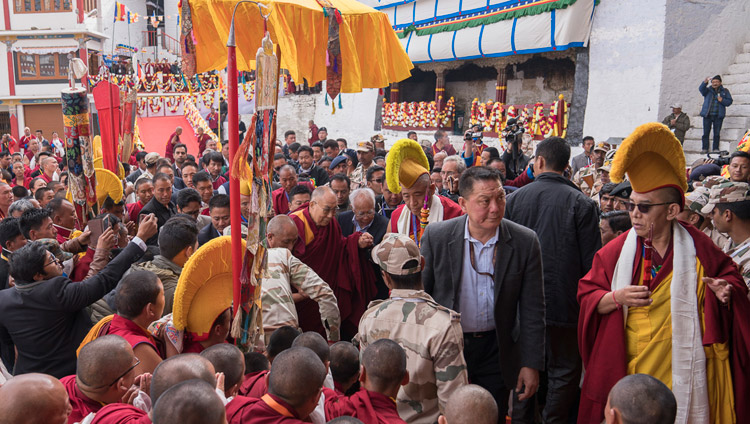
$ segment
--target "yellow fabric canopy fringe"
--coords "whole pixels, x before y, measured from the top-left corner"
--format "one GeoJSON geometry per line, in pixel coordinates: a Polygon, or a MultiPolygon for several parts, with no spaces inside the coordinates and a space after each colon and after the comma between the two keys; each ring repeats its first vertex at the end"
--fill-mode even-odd
{"type": "MultiPolygon", "coordinates": [[[[343,64],[341,91],[349,93],[360,92],[364,88],[380,88],[408,78],[413,65],[392,28],[386,14],[353,0],[329,0],[342,14],[343,21],[340,26],[340,41],[343,64]]],[[[326,52],[328,37],[328,17],[324,16],[323,8],[314,0],[266,0],[261,2],[271,9],[268,26],[272,41],[281,47],[281,67],[289,71],[294,81],[301,83],[305,78],[310,86],[326,79],[326,52]]],[[[225,69],[227,63],[227,51],[226,44],[232,12],[237,0],[189,0],[196,46],[196,73],[225,69]]],[[[263,37],[263,22],[258,6],[251,3],[244,3],[238,7],[235,20],[238,71],[249,71],[255,68],[254,59],[263,37]]]]}

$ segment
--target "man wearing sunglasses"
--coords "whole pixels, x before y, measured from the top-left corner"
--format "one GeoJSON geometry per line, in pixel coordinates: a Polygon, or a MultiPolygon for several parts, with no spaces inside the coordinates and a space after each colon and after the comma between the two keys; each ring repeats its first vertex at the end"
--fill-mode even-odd
{"type": "Polygon", "coordinates": [[[114,288],[127,269],[146,251],[145,241],[157,233],[156,216],[148,215],[141,221],[136,237],[100,272],[87,280],[74,283],[62,274],[62,266],[57,258],[47,251],[42,243],[32,242],[15,252],[10,259],[10,274],[15,279],[16,289],[0,291],[0,343],[16,345],[18,353],[14,373],[42,372],[60,378],[75,373],[76,350],[91,326],[91,322],[85,308],[101,298],[114,288]]]}
{"type": "Polygon", "coordinates": [[[610,242],[596,253],[591,270],[579,283],[578,300],[581,306],[578,333],[579,347],[586,372],[583,383],[578,423],[601,423],[607,399],[607,394],[616,382],[627,375],[642,373],[655,377],[671,388],[677,401],[679,422],[749,422],[750,414],[745,398],[750,388],[750,371],[738,364],[746,364],[750,357],[743,341],[750,339],[748,290],[731,258],[723,253],[705,234],[691,225],[679,222],[677,218],[684,206],[684,194],[687,189],[684,155],[680,143],[666,126],[658,122],[639,126],[622,144],[613,161],[611,176],[614,181],[622,181],[627,173],[633,191],[624,206],[629,213],[634,228],[610,242]]]}

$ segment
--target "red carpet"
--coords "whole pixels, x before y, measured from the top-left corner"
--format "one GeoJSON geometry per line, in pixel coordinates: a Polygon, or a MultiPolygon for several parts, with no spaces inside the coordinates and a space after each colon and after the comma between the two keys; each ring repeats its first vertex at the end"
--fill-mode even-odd
{"type": "Polygon", "coordinates": [[[144,118],[138,117],[137,122],[141,139],[147,152],[156,152],[164,157],[167,142],[177,126],[181,126],[183,130],[179,140],[188,147],[188,153],[197,156],[198,152],[198,147],[196,138],[192,128],[187,120],[184,116],[169,116],[167,117],[150,117],[144,118]]]}

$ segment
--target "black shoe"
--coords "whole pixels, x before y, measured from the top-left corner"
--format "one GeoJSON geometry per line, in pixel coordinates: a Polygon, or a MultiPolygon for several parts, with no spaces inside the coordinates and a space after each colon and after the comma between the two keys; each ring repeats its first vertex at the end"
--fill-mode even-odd
{"type": "Polygon", "coordinates": [[[708,150],[706,149],[702,149],[701,152],[701,154],[707,154],[708,152],[708,150]]]}

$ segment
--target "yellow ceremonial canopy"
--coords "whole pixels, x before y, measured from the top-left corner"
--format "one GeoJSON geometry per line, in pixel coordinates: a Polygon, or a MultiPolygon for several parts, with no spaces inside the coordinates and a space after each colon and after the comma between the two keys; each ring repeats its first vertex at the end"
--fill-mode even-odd
{"type": "MultiPolygon", "coordinates": [[[[341,92],[359,92],[364,88],[380,88],[408,78],[413,65],[392,28],[387,15],[353,0],[328,0],[332,6],[340,11],[342,18],[339,28],[342,64],[341,92]]],[[[273,42],[279,45],[281,53],[281,67],[289,71],[294,81],[302,82],[304,78],[311,85],[326,79],[326,51],[328,39],[329,18],[324,15],[323,7],[315,0],[262,0],[270,9],[268,28],[273,42]]],[[[238,0],[189,0],[196,51],[196,73],[225,69],[227,65],[227,40],[232,12],[238,0]]],[[[249,71],[254,69],[254,59],[264,33],[264,22],[257,5],[246,3],[238,6],[235,19],[238,71],[249,71]]]]}

